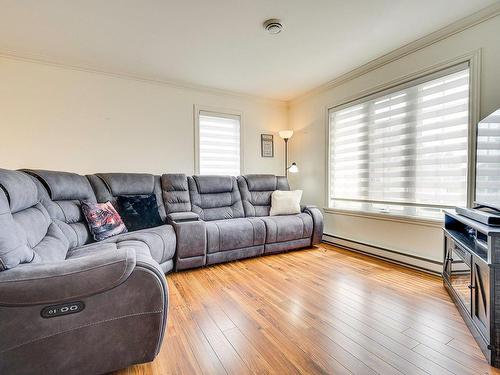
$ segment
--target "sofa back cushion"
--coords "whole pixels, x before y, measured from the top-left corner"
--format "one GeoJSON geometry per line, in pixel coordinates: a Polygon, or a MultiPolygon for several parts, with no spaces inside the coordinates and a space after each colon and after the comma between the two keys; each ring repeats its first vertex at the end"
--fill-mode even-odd
{"type": "Polygon", "coordinates": [[[20,263],[57,261],[65,259],[70,244],[58,225],[53,222],[47,210],[40,202],[39,192],[34,179],[25,173],[0,169],[0,215],[1,219],[0,230],[0,251],[1,263],[0,268],[11,268],[16,266],[20,263]]]}
{"type": "Polygon", "coordinates": [[[271,196],[274,191],[279,190],[290,190],[287,178],[284,176],[280,176],[260,174],[251,174],[251,175],[238,176],[238,185],[240,190],[244,211],[246,217],[254,217],[269,216],[271,205],[271,196]]]}
{"type": "Polygon", "coordinates": [[[98,202],[103,203],[109,201],[117,208],[116,201],[119,196],[141,196],[146,197],[151,195],[155,196],[158,207],[158,212],[162,221],[165,221],[166,217],[165,207],[163,202],[161,185],[160,180],[160,176],[156,176],[151,174],[131,173],[100,173],[87,176],[95,193],[98,202]]]}
{"type": "Polygon", "coordinates": [[[187,212],[192,210],[187,177],[185,174],[163,174],[161,177],[161,183],[163,199],[165,206],[166,213],[169,214],[179,212],[187,212]]]}
{"type": "Polygon", "coordinates": [[[214,176],[204,175],[198,176],[188,177],[188,181],[191,204],[191,210],[199,215],[202,220],[208,221],[244,217],[244,212],[239,189],[237,183],[236,178],[231,176],[214,176]]]}
{"type": "Polygon", "coordinates": [[[81,201],[96,202],[96,197],[87,179],[83,176],[74,173],[42,170],[26,170],[26,172],[35,178],[35,182],[38,188],[41,203],[45,207],[53,221],[59,226],[68,240],[71,249],[94,241],[90,232],[81,208],[81,201]]]}

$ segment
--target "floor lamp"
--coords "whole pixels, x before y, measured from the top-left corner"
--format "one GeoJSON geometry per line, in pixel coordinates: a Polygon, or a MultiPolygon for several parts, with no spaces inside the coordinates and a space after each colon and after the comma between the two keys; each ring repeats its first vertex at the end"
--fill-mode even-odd
{"type": "Polygon", "coordinates": [[[289,177],[288,176],[288,172],[292,173],[296,173],[298,172],[298,168],[295,162],[293,162],[289,167],[288,164],[288,141],[293,135],[293,130],[281,130],[283,131],[279,131],[279,136],[284,140],[285,144],[285,176],[289,177]]]}

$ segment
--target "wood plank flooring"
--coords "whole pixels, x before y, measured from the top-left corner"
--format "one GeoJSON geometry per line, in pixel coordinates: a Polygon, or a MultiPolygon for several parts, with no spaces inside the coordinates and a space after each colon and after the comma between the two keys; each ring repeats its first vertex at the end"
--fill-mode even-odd
{"type": "Polygon", "coordinates": [[[404,374],[432,374],[453,375],[500,374],[498,370],[489,366],[445,290],[439,277],[415,271],[324,244],[318,247],[277,255],[262,257],[168,275],[170,302],[168,330],[160,353],[154,362],[130,367],[114,374],[119,375],[146,374],[404,374]]]}

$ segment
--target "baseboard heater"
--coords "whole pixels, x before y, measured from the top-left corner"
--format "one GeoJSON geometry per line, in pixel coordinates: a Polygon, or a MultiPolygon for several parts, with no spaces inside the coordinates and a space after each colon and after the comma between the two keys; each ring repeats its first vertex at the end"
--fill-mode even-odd
{"type": "Polygon", "coordinates": [[[325,233],[323,235],[323,242],[351,251],[357,252],[393,263],[421,271],[437,275],[442,275],[443,262],[402,252],[373,245],[325,233]]]}

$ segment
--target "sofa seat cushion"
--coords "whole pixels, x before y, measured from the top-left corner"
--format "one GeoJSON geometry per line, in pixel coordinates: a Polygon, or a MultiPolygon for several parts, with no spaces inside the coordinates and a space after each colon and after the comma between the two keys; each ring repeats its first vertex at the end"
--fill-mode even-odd
{"type": "Polygon", "coordinates": [[[218,220],[206,222],[207,242],[207,253],[213,253],[265,244],[266,232],[264,222],[258,218],[238,218],[234,219],[218,220]]]}
{"type": "Polygon", "coordinates": [[[176,236],[173,227],[170,225],[163,225],[153,228],[143,229],[143,230],[122,234],[111,238],[105,241],[120,243],[122,241],[135,240],[144,242],[149,248],[152,258],[159,263],[162,263],[173,258],[176,247],[176,236]]]}
{"type": "Polygon", "coordinates": [[[176,240],[175,233],[172,226],[168,225],[164,225],[158,227],[146,229],[139,231],[126,233],[112,237],[100,242],[87,245],[72,250],[70,254],[74,254],[89,251],[97,251],[101,248],[104,249],[111,246],[120,248],[132,244],[134,244],[141,249],[146,249],[148,256],[152,258],[160,264],[172,259],[174,255],[176,246],[176,240]],[[98,247],[102,245],[104,247],[98,247]]]}
{"type": "Polygon", "coordinates": [[[117,250],[123,248],[133,248],[137,254],[151,258],[149,247],[142,241],[129,240],[116,243],[102,243],[104,242],[94,243],[75,248],[69,251],[66,259],[72,259],[94,255],[101,252],[111,250],[117,250]]]}
{"type": "Polygon", "coordinates": [[[313,221],[310,215],[303,213],[299,213],[301,214],[291,215],[262,217],[258,218],[263,221],[266,227],[266,244],[272,243],[290,241],[311,237],[313,229],[313,221]]]}

